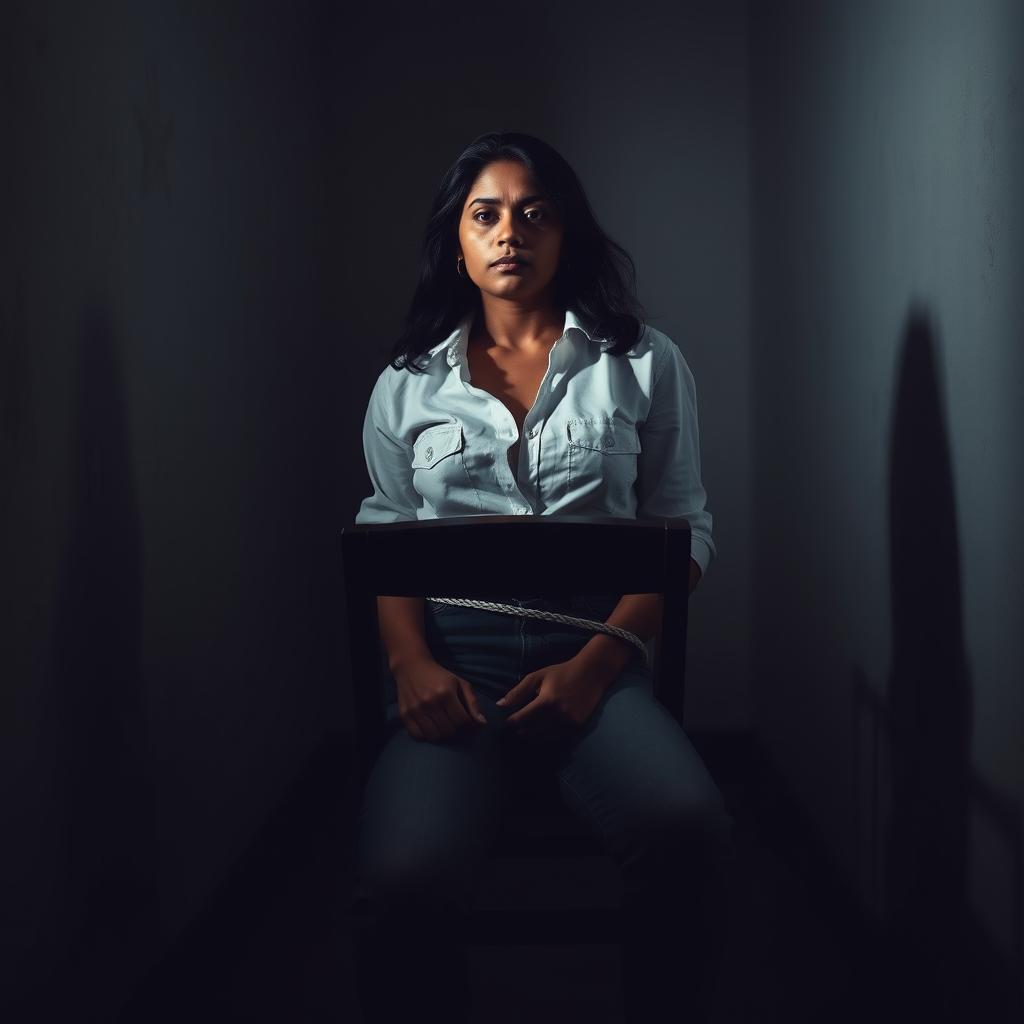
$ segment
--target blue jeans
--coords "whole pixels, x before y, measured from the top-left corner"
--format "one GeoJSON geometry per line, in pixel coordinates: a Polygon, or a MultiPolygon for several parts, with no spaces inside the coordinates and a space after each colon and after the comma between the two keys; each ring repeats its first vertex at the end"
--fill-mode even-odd
{"type": "MultiPolygon", "coordinates": [[[[653,676],[637,650],[582,727],[556,739],[528,740],[503,727],[505,719],[518,708],[498,708],[495,702],[527,673],[574,656],[593,634],[566,624],[425,601],[425,638],[436,661],[471,684],[487,720],[441,742],[414,740],[399,717],[395,680],[386,672],[384,697],[389,733],[368,778],[359,815],[355,885],[352,902],[357,991],[366,1022],[411,1019],[402,1015],[432,1011],[467,1022],[470,986],[464,950],[449,926],[451,907],[471,908],[480,874],[499,823],[502,771],[514,756],[538,757],[557,775],[564,803],[592,829],[621,868],[626,931],[623,937],[623,982],[626,1023],[674,1019],[699,1021],[706,1012],[727,923],[729,881],[735,859],[734,822],[717,787],[684,731],[652,692],[653,676]]],[[[610,594],[566,599],[500,598],[505,603],[605,621],[620,597],[610,594]]]]}

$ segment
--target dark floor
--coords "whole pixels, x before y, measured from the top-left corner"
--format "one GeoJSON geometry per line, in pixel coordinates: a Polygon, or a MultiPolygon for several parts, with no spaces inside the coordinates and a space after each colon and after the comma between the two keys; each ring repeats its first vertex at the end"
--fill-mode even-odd
{"type": "MultiPolygon", "coordinates": [[[[204,1021],[357,1022],[361,1019],[353,991],[346,912],[351,881],[350,846],[353,794],[349,785],[347,805],[337,799],[346,775],[344,739],[325,752],[205,917],[152,975],[119,1019],[123,1024],[204,1021]],[[340,809],[337,818],[323,813],[332,803],[340,809]]],[[[778,806],[768,809],[746,780],[749,763],[694,738],[737,820],[740,857],[733,930],[716,1024],[766,1022],[905,1022],[922,1019],[920,994],[897,981],[901,971],[880,969],[871,942],[830,887],[827,874],[812,867],[813,848],[806,843],[795,855],[793,822],[772,830],[767,823],[781,820],[778,806]]],[[[619,949],[615,946],[470,947],[472,978],[451,978],[450,984],[471,984],[480,1024],[543,1024],[582,1020],[599,1024],[621,1022],[619,949]]],[[[617,868],[611,860],[594,857],[572,864],[544,860],[515,862],[522,885],[547,891],[554,906],[617,888],[617,868]]],[[[1002,998],[986,983],[970,1010],[930,1011],[927,1019],[1001,1024],[1017,1017],[1004,1016],[1002,998]]],[[[507,884],[507,861],[493,861],[480,900],[496,907],[516,894],[507,884]]],[[[665,1021],[685,1020],[685,1013],[666,1011],[665,1021]]]]}

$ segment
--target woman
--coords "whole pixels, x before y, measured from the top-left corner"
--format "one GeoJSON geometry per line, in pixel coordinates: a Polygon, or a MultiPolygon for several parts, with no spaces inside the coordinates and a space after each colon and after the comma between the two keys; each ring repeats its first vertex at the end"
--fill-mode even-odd
{"type": "MultiPolygon", "coordinates": [[[[652,673],[623,638],[539,619],[415,598],[378,598],[380,625],[390,671],[386,696],[389,735],[367,780],[359,822],[354,899],[357,988],[366,1020],[388,1020],[433,1008],[466,1020],[471,988],[463,951],[445,929],[451,906],[471,907],[479,872],[499,823],[501,770],[511,745],[548,760],[569,806],[596,830],[622,869],[628,930],[622,960],[627,1022],[663,1019],[673,1001],[691,1022],[706,1011],[715,953],[723,933],[727,874],[734,857],[732,817],[688,737],[651,693],[652,673]]],[[[362,502],[356,523],[472,515],[563,514],[639,518],[685,515],[691,524],[691,592],[715,553],[700,472],[695,387],[682,354],[666,335],[644,324],[620,266],[631,258],[599,228],[574,170],[540,139],[517,133],[489,133],[475,140],[444,175],[423,241],[419,281],[402,333],[370,396],[362,435],[373,494],[362,502]]],[[[605,621],[647,639],[658,629],[660,595],[608,595],[559,601],[509,596],[502,603],[605,621]]]]}

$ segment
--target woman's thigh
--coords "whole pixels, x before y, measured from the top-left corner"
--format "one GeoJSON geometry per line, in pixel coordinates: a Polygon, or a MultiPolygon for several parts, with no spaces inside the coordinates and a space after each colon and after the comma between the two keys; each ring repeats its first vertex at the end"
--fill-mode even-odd
{"type": "Polygon", "coordinates": [[[685,731],[652,692],[646,672],[627,668],[609,688],[584,727],[563,750],[557,766],[562,794],[567,803],[602,836],[606,847],[625,870],[652,856],[656,843],[673,857],[693,856],[694,864],[732,858],[734,823],[717,786],[685,731]]]}
{"type": "Polygon", "coordinates": [[[399,716],[396,680],[384,666],[384,702],[386,710],[386,737],[365,784],[358,823],[356,900],[371,898],[379,906],[451,899],[470,900],[489,846],[500,824],[501,750],[499,744],[501,712],[493,703],[517,680],[523,653],[521,618],[476,609],[445,605],[437,611],[428,603],[425,607],[425,636],[434,660],[471,684],[489,725],[471,725],[443,741],[415,740],[399,716]]]}
{"type": "MultiPolygon", "coordinates": [[[[607,849],[627,872],[639,872],[660,851],[676,860],[692,854],[694,864],[734,859],[734,823],[720,791],[685,731],[653,692],[653,672],[637,652],[608,689],[582,729],[559,742],[555,760],[562,795],[567,804],[601,836],[607,849]]],[[[573,655],[581,643],[574,629],[551,624],[551,628],[527,629],[523,669],[528,672],[573,655]]],[[[611,596],[584,600],[587,617],[605,621],[618,599],[611,596]]]]}
{"type": "Polygon", "coordinates": [[[388,726],[388,736],[370,772],[363,794],[358,823],[356,898],[370,898],[379,906],[435,904],[452,900],[471,900],[486,849],[498,826],[499,758],[494,733],[484,727],[468,727],[463,733],[444,741],[415,740],[400,720],[388,726]]]}
{"type": "MultiPolygon", "coordinates": [[[[525,748],[505,735],[504,720],[509,713],[493,703],[529,672],[575,655],[592,635],[571,625],[458,606],[437,606],[425,604],[425,636],[435,660],[471,683],[489,724],[442,743],[414,740],[398,718],[396,682],[387,672],[385,695],[390,735],[368,779],[360,821],[360,862],[365,879],[376,879],[379,891],[429,890],[436,885],[451,886],[454,874],[472,881],[499,824],[502,761],[509,756],[509,742],[518,756],[542,758],[554,767],[565,802],[596,831],[630,877],[642,875],[656,853],[681,846],[703,859],[731,857],[733,823],[718,789],[686,733],[653,694],[653,675],[637,654],[606,692],[582,730],[546,749],[525,748]]],[[[503,602],[605,621],[617,602],[617,594],[557,601],[535,598],[501,598],[503,602]]]]}

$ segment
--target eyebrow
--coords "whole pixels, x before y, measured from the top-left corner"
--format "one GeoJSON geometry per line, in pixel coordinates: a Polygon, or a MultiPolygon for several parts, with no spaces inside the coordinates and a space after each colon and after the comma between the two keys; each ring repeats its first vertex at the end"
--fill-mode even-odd
{"type": "MultiPolygon", "coordinates": [[[[493,205],[500,205],[500,200],[496,198],[478,198],[471,201],[470,206],[475,203],[479,203],[493,205]]],[[[543,195],[529,195],[520,200],[521,205],[527,203],[537,200],[545,200],[548,198],[543,195]]]]}

